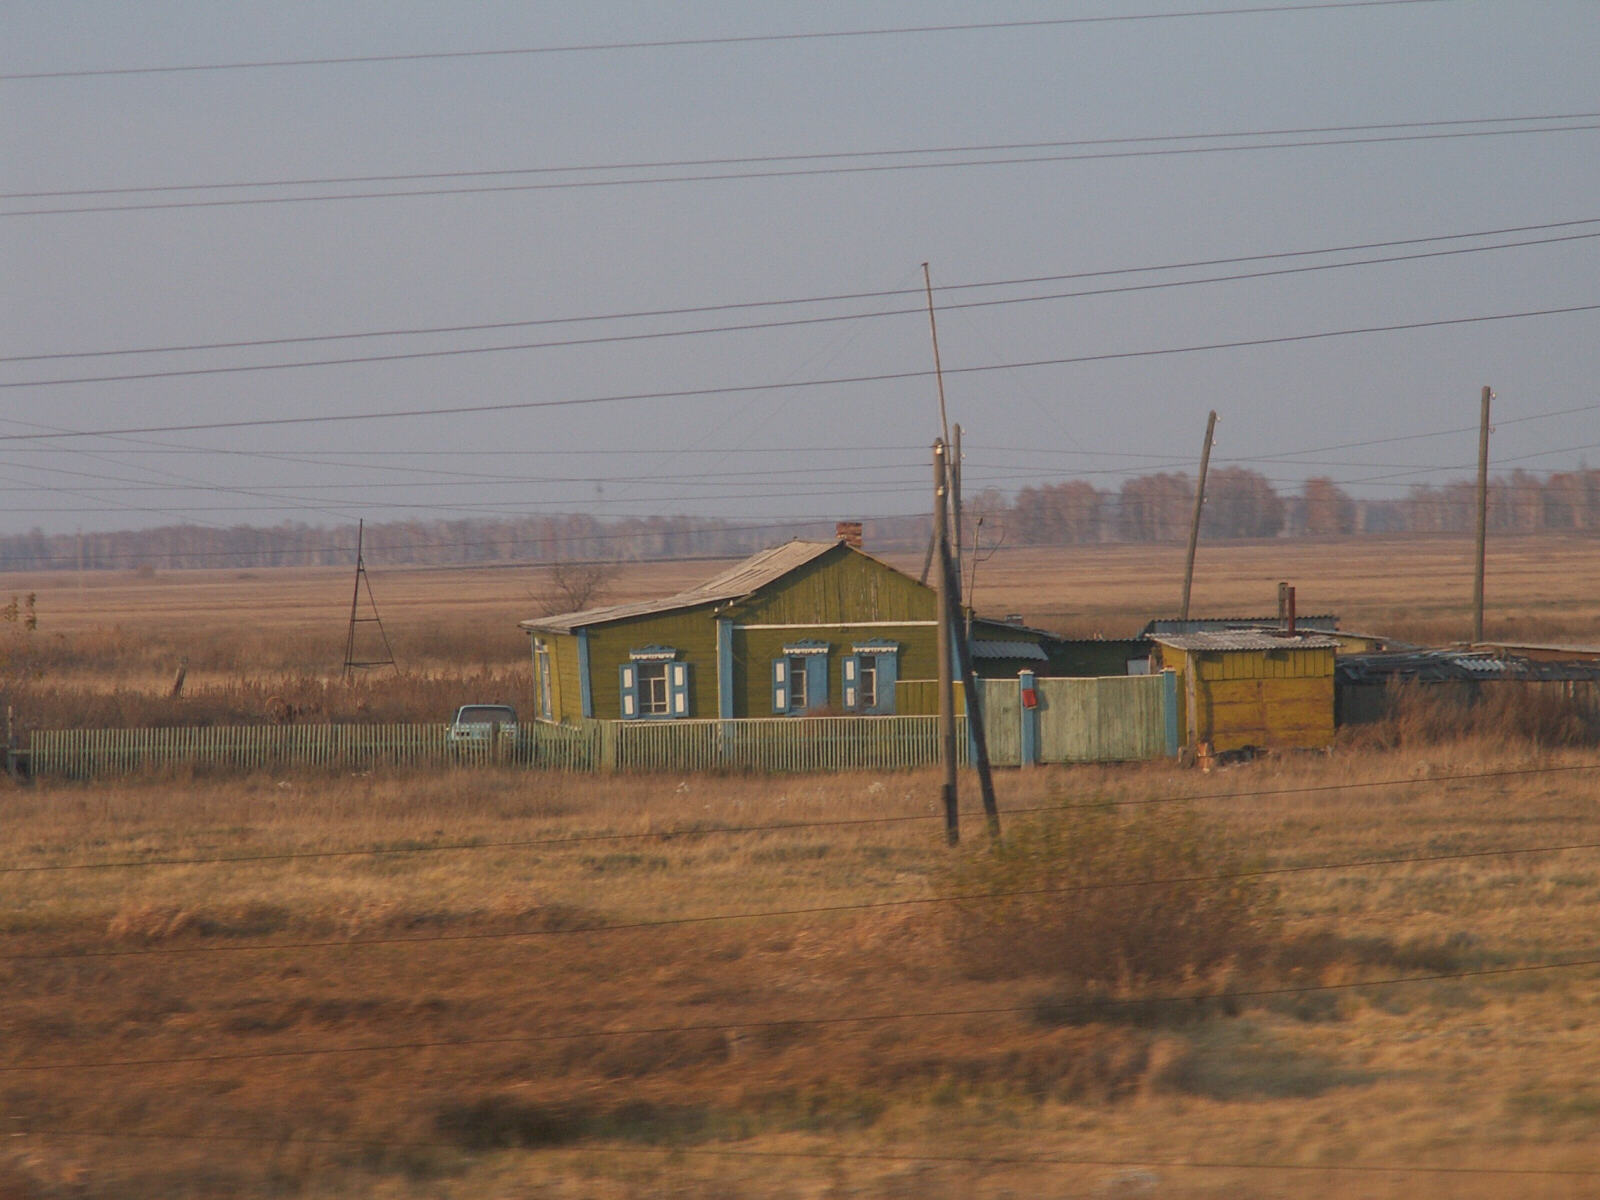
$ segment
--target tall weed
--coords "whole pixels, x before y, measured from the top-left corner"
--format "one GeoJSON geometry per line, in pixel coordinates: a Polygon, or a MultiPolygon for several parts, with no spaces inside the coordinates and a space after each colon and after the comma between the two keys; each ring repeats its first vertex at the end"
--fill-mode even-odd
{"type": "Polygon", "coordinates": [[[1189,811],[1163,806],[1122,812],[1109,805],[1064,807],[1012,829],[1000,843],[966,852],[949,873],[948,887],[966,898],[952,907],[950,934],[965,970],[981,979],[1049,975],[1069,984],[1110,990],[1212,975],[1234,962],[1261,958],[1274,922],[1273,893],[1257,880],[1238,876],[1243,862],[1218,833],[1189,811]]]}
{"type": "Polygon", "coordinates": [[[1419,684],[1408,682],[1392,684],[1385,693],[1385,715],[1375,723],[1351,727],[1345,737],[1352,746],[1389,749],[1479,740],[1495,744],[1518,742],[1545,747],[1592,747],[1600,744],[1600,698],[1593,684],[1551,682],[1489,681],[1478,683],[1419,684]]]}

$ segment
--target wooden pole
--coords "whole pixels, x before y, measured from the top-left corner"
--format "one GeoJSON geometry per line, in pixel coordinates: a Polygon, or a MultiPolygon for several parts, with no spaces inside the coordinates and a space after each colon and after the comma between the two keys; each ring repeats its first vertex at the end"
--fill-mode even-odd
{"type": "Polygon", "coordinates": [[[940,757],[945,772],[941,792],[946,818],[947,843],[954,846],[959,840],[959,826],[953,680],[952,676],[950,603],[948,575],[941,564],[948,562],[948,480],[946,443],[938,438],[933,445],[934,486],[934,525],[935,557],[941,566],[935,573],[937,620],[936,652],[937,656],[940,757]]]}
{"type": "Polygon", "coordinates": [[[946,610],[944,616],[952,630],[963,683],[975,767],[978,775],[986,821],[991,839],[997,840],[1000,836],[1000,823],[983,718],[982,704],[962,608],[959,578],[954,560],[947,553],[942,564],[945,581],[946,610]]]}
{"type": "MultiPolygon", "coordinates": [[[[958,422],[953,428],[953,439],[949,461],[951,496],[951,555],[956,568],[956,581],[962,578],[963,546],[962,465],[962,427],[958,422]]],[[[959,607],[961,591],[958,586],[953,593],[959,607]]]]}
{"type": "Polygon", "coordinates": [[[1215,426],[1217,421],[1217,414],[1213,409],[1209,414],[1203,446],[1194,506],[1188,544],[1181,605],[1180,619],[1187,620],[1189,616],[1193,573],[1204,499],[1206,481],[1215,426]]]}
{"type": "Polygon", "coordinates": [[[929,264],[925,261],[922,265],[925,281],[925,286],[938,394],[941,428],[941,439],[947,447],[950,443],[950,429],[947,417],[934,307],[931,286],[931,277],[929,264]]]}
{"type": "MultiPolygon", "coordinates": [[[[940,416],[940,436],[946,446],[950,445],[951,435],[946,412],[946,405],[934,307],[931,286],[931,275],[928,262],[924,262],[922,266],[924,275],[940,416]]],[[[919,581],[926,584],[935,558],[937,536],[931,533],[919,581]]]]}
{"type": "Polygon", "coordinates": [[[1474,589],[1473,643],[1481,643],[1484,635],[1484,592],[1486,548],[1488,464],[1490,424],[1491,388],[1485,385],[1481,392],[1481,408],[1478,473],[1476,540],[1476,553],[1474,589]]]}
{"type": "Polygon", "coordinates": [[[356,572],[353,587],[352,603],[347,631],[347,642],[342,676],[344,683],[349,683],[352,676],[354,654],[355,648],[360,587],[363,568],[364,518],[358,521],[358,536],[356,562],[356,572]]]}

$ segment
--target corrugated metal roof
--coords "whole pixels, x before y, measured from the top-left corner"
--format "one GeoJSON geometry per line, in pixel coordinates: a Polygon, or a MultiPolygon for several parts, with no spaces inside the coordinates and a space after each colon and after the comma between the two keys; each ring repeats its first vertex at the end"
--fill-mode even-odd
{"type": "Polygon", "coordinates": [[[1048,661],[1048,656],[1038,644],[1032,642],[973,640],[970,644],[972,654],[975,659],[1003,659],[1041,661],[1048,661]]]}
{"type": "Polygon", "coordinates": [[[1337,639],[1325,635],[1313,634],[1282,635],[1260,630],[1237,630],[1172,634],[1153,633],[1152,641],[1188,652],[1225,651],[1260,651],[1290,649],[1336,649],[1339,644],[1337,639]]]}
{"type": "Polygon", "coordinates": [[[520,628],[569,634],[579,628],[743,598],[842,544],[838,542],[810,542],[795,540],[760,552],[695,587],[671,596],[541,617],[520,622],[520,628]]]}
{"type": "MultiPolygon", "coordinates": [[[[1271,628],[1282,628],[1282,622],[1277,616],[1265,617],[1229,617],[1161,618],[1150,620],[1141,632],[1144,637],[1159,634],[1178,634],[1271,628]]],[[[1296,615],[1296,628],[1310,631],[1333,632],[1337,627],[1337,616],[1329,614],[1296,615]]]]}
{"type": "Polygon", "coordinates": [[[1571,681],[1600,681],[1600,664],[1587,661],[1558,662],[1535,660],[1483,651],[1426,650],[1352,655],[1339,659],[1336,665],[1336,677],[1344,683],[1380,683],[1392,679],[1429,683],[1470,680],[1571,681]]]}

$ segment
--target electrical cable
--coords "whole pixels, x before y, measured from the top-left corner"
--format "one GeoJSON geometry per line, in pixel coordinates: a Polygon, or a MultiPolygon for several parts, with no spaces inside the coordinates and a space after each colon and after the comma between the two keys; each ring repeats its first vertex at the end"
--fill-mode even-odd
{"type": "MultiPolygon", "coordinates": [[[[0,356],[0,363],[133,355],[180,353],[227,349],[254,348],[371,338],[433,335],[693,315],[761,308],[797,306],[922,295],[922,290],[906,288],[788,298],[561,317],[448,326],[394,328],[330,334],[27,355],[0,356]]],[[[1598,224],[1600,218],[1587,218],[1336,246],[1122,268],[941,285],[933,289],[938,294],[1137,274],[1176,271],[1282,259],[1340,254],[1438,242],[1502,236],[1598,224]]],[[[1527,244],[1545,244],[1537,239],[1527,244]]]]}
{"type": "MultiPolygon", "coordinates": [[[[20,434],[0,434],[0,442],[19,442],[317,424],[333,422],[408,419],[418,417],[552,409],[649,400],[661,401],[921,379],[934,373],[924,369],[832,378],[552,399],[371,411],[359,413],[266,418],[20,434]]],[[[945,375],[979,374],[1001,370],[1029,369],[1276,345],[1345,337],[1480,324],[1496,321],[1575,314],[1600,310],[1600,303],[1361,327],[1311,333],[1004,363],[944,368],[945,375]]],[[[0,388],[7,389],[69,383],[98,383],[140,377],[131,375],[48,381],[15,381],[0,383],[0,388]]],[[[340,360],[340,365],[407,358],[429,358],[479,352],[456,350],[340,360]]],[[[244,368],[219,367],[193,370],[188,374],[227,374],[244,368]]],[[[530,348],[525,346],[496,347],[500,351],[530,348]]],[[[319,363],[302,363],[295,366],[330,365],[319,363]]]]}
{"type": "MultiPolygon", "coordinates": [[[[1461,126],[1524,124],[1540,121],[1575,121],[1600,119],[1599,111],[1514,116],[1225,131],[1221,132],[1040,141],[1017,143],[992,143],[894,149],[585,164],[548,167],[481,169],[428,172],[133,186],[123,186],[0,193],[0,202],[29,199],[66,198],[187,191],[210,191],[405,182],[488,177],[586,173],[879,158],[1097,146],[1293,136],[1328,133],[1369,132],[1461,126]]],[[[913,288],[899,294],[916,295],[913,288]]]]}
{"type": "Polygon", "coordinates": [[[0,212],[0,218],[208,209],[366,200],[385,200],[729,182],[995,167],[1357,146],[1595,131],[1600,123],[1459,131],[1162,148],[905,163],[720,172],[691,175],[661,175],[630,178],[503,184],[387,191],[331,193],[300,196],[241,197],[199,200],[178,200],[46,208],[16,209],[0,212]]]}
{"type": "Polygon", "coordinates": [[[1443,863],[1600,849],[1600,842],[1583,842],[1444,853],[1403,855],[1325,863],[1253,868],[1213,874],[1110,881],[1071,885],[801,907],[642,920],[562,928],[441,934],[422,937],[359,937],[263,943],[35,953],[2,953],[0,962],[47,962],[186,957],[217,954],[453,944],[492,941],[498,942],[561,936],[587,936],[743,921],[832,915],[1046,896],[1059,896],[1150,887],[1227,882],[1302,874],[1443,863]]]}
{"type": "MultiPolygon", "coordinates": [[[[426,1039],[350,1046],[262,1050],[221,1054],[155,1055],[138,1058],[0,1064],[0,1074],[26,1074],[47,1071],[90,1070],[312,1058],[362,1054],[540,1044],[626,1037],[658,1037],[679,1034],[789,1028],[823,1028],[945,1018],[1024,1015],[1036,1012],[1034,1004],[831,1015],[826,1017],[795,1016],[751,1021],[713,1022],[628,1028],[591,1028],[567,1031],[450,1039],[426,1039]]],[[[1304,985],[1098,1000],[1106,1008],[1130,1008],[1156,1004],[1187,1005],[1266,999],[1285,996],[1331,993],[1481,978],[1506,978],[1542,972],[1600,967],[1600,958],[1580,958],[1504,967],[1474,969],[1330,984],[1304,985]]]]}
{"type": "MultiPolygon", "coordinates": [[[[486,354],[510,351],[529,351],[645,341],[860,321],[919,314],[920,308],[898,308],[751,323],[522,343],[511,346],[467,347],[304,361],[229,365],[124,373],[104,376],[15,381],[0,385],[8,387],[37,387],[256,372],[486,354]]],[[[943,311],[961,311],[1019,304],[1038,303],[1269,278],[1374,265],[1384,265],[1600,238],[1600,231],[1482,246],[1452,248],[1335,263],[1301,265],[1194,279],[1153,282],[1048,294],[950,303],[943,311]]],[[[24,361],[68,356],[25,356],[1,361],[24,361]]],[[[343,337],[380,335],[332,335],[343,337]]]]}
{"type": "MultiPolygon", "coordinates": [[[[1411,1163],[1320,1163],[1231,1160],[1146,1159],[1119,1157],[987,1154],[976,1155],[818,1149],[794,1150],[752,1150],[680,1145],[613,1145],[585,1141],[560,1147],[537,1146],[540,1156],[564,1149],[578,1155],[627,1154],[731,1160],[809,1160],[884,1163],[923,1163],[983,1167],[1018,1166],[1068,1166],[1186,1170],[1238,1170],[1349,1174],[1421,1174],[1459,1176],[1562,1177],[1588,1178],[1600,1175],[1600,1169],[1556,1167],[1496,1167],[1480,1165],[1434,1165],[1411,1163]]],[[[278,1150],[291,1146],[451,1151],[474,1149],[460,1142],[347,1137],[307,1136],[296,1130],[275,1136],[227,1132],[209,1133],[91,1129],[21,1125],[10,1131],[13,1137],[70,1137],[115,1140],[266,1145],[278,1150]]],[[[498,1152],[535,1147],[512,1144],[481,1147],[498,1152]]]]}
{"type": "Polygon", "coordinates": [[[246,70],[273,68],[406,62],[712,46],[1025,29],[1243,15],[1282,14],[1328,10],[1375,8],[1454,2],[1450,0],[1321,0],[1313,3],[1243,6],[1224,9],[1071,17],[773,34],[733,35],[479,50],[267,60],[164,66],[98,68],[0,74],[0,82],[35,80],[246,70]]]}
{"type": "MultiPolygon", "coordinates": [[[[748,825],[696,826],[636,832],[490,841],[474,841],[386,847],[382,845],[310,851],[289,851],[254,854],[132,859],[54,864],[0,865],[0,875],[11,875],[290,861],[300,860],[516,849],[555,848],[596,843],[790,832],[800,830],[945,820],[943,813],[921,813],[748,825]]],[[[1418,786],[1547,775],[1563,775],[1600,770],[1600,762],[1571,765],[1509,768],[1412,778],[1311,785],[1219,793],[1178,794],[1137,799],[1111,799],[1085,804],[1025,806],[1000,810],[1003,817],[1113,807],[1134,807],[1317,794],[1360,789],[1418,786]]]]}

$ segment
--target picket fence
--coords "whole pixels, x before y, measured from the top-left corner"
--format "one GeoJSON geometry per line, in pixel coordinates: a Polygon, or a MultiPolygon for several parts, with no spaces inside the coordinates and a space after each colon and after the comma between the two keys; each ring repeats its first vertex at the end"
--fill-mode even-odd
{"type": "MultiPolygon", "coordinates": [[[[294,725],[32,731],[26,754],[29,774],[37,778],[84,778],[173,769],[226,773],[299,768],[339,770],[489,765],[563,771],[692,771],[743,770],[775,773],[924,767],[938,762],[938,717],[888,716],[654,721],[586,721],[576,726],[543,724],[521,725],[516,738],[493,746],[452,744],[443,725],[294,725]]],[[[969,748],[964,718],[958,719],[957,752],[964,763],[969,748]]]]}

